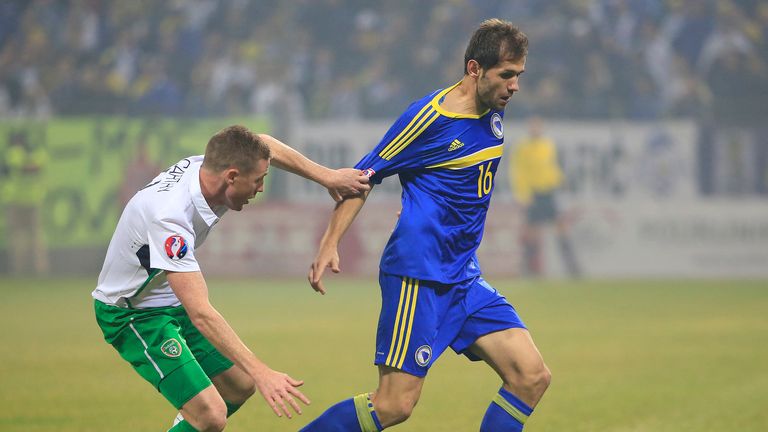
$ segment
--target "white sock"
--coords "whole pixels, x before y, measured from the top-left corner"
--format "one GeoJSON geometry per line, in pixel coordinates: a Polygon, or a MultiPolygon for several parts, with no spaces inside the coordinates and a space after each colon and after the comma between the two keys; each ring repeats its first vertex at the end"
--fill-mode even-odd
{"type": "Polygon", "coordinates": [[[179,423],[184,420],[184,419],[181,413],[179,412],[175,418],[173,423],[172,427],[177,425],[179,423]]]}

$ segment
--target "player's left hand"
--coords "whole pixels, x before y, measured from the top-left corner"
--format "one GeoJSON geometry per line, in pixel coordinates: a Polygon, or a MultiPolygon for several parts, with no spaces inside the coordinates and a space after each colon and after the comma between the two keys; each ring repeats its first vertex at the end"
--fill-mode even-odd
{"type": "Polygon", "coordinates": [[[332,170],[331,174],[324,184],[332,198],[338,202],[347,197],[357,196],[370,190],[369,178],[361,171],[353,168],[341,168],[343,169],[332,170]]]}
{"type": "Polygon", "coordinates": [[[285,373],[279,372],[265,367],[256,378],[256,384],[257,388],[272,409],[279,418],[285,415],[288,419],[292,418],[291,408],[298,414],[302,414],[301,408],[294,398],[298,399],[306,405],[310,405],[310,401],[297,387],[303,385],[303,381],[294,379],[285,373]]]}
{"type": "Polygon", "coordinates": [[[337,249],[328,247],[321,247],[321,248],[311,266],[308,275],[308,280],[313,289],[317,292],[324,295],[326,292],[321,279],[324,272],[327,267],[330,267],[334,273],[340,273],[339,261],[340,261],[337,249]]]}

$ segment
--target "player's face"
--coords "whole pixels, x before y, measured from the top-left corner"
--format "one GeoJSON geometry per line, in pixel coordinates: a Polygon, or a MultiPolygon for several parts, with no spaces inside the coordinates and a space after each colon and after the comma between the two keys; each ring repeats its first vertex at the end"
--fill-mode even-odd
{"type": "Polygon", "coordinates": [[[519,90],[519,83],[520,75],[524,72],[526,57],[516,61],[508,58],[501,61],[487,70],[480,68],[480,72],[477,83],[477,94],[479,102],[483,108],[488,108],[499,111],[503,111],[512,95],[519,90]]]}
{"type": "Polygon", "coordinates": [[[269,160],[265,159],[261,159],[256,162],[254,169],[249,172],[241,172],[234,176],[226,191],[226,204],[228,208],[237,211],[242,210],[243,206],[258,193],[264,191],[264,179],[268,173],[269,165],[269,160]]]}

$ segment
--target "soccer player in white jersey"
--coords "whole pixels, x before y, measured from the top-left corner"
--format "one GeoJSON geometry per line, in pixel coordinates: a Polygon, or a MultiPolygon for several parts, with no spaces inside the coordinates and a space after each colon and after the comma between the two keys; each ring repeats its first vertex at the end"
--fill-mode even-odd
{"type": "Polygon", "coordinates": [[[204,155],[185,158],[157,176],[128,202],[121,216],[109,246],[104,264],[94,292],[96,318],[105,338],[133,368],[179,410],[180,415],[170,431],[221,431],[225,426],[228,418],[258,389],[277,416],[293,417],[290,408],[301,415],[301,409],[296,399],[306,404],[310,401],[297,389],[303,382],[270,368],[248,349],[226,321],[209,302],[207,285],[194,255],[214,226],[228,209],[240,211],[263,187],[270,163],[326,186],[335,199],[369,191],[368,178],[359,171],[351,169],[332,170],[317,164],[270,136],[255,134],[243,126],[230,126],[216,133],[209,141],[204,155]]]}

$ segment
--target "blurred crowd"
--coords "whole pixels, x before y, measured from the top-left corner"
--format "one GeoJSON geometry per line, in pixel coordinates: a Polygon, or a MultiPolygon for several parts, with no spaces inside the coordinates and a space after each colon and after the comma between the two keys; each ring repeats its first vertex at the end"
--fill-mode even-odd
{"type": "Polygon", "coordinates": [[[512,108],[554,118],[616,118],[642,120],[684,117],[709,118],[727,122],[758,122],[768,96],[768,2],[757,0],[568,0],[548,1],[526,0],[389,0],[146,0],[124,1],[94,0],[6,0],[0,3],[0,118],[93,114],[208,116],[264,114],[287,105],[307,118],[372,118],[396,116],[411,101],[439,87],[453,84],[463,74],[463,53],[470,34],[483,19],[496,16],[516,23],[530,38],[530,53],[519,99],[512,108]]]}

